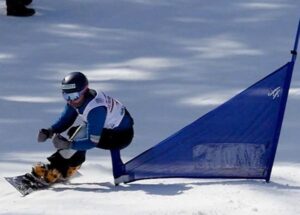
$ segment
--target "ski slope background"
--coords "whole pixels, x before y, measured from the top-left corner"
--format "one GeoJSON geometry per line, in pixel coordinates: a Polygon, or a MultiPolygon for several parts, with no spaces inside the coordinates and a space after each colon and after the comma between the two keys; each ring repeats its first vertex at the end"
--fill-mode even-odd
{"type": "Polygon", "coordinates": [[[141,181],[117,187],[113,185],[109,152],[95,149],[89,151],[86,162],[80,171],[84,176],[73,179],[69,185],[56,185],[52,189],[34,193],[24,198],[2,178],[21,174],[31,169],[31,165],[38,161],[44,161],[54,150],[51,143],[38,144],[35,139],[39,128],[50,126],[63,109],[64,102],[60,93],[60,80],[70,71],[83,71],[90,79],[92,88],[102,90],[122,101],[128,108],[135,120],[135,137],[133,143],[122,152],[124,162],[146,150],[278,68],[289,60],[300,15],[300,2],[293,0],[266,0],[262,1],[222,0],[215,1],[199,0],[69,0],[57,1],[35,0],[32,6],[37,10],[36,16],[27,18],[5,17],[5,0],[0,2],[0,145],[0,214],[189,214],[201,215],[240,214],[300,214],[300,147],[299,140],[300,72],[299,59],[296,63],[283,126],[270,184],[261,181],[249,180],[166,179],[141,181]]]}

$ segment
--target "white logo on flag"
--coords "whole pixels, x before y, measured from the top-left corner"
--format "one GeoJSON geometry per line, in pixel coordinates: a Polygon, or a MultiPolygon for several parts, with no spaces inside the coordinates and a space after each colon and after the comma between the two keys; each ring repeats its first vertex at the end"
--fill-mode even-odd
{"type": "Polygon", "coordinates": [[[268,96],[272,96],[273,98],[273,100],[280,97],[280,92],[281,94],[282,88],[280,87],[275,88],[274,90],[270,90],[270,93],[269,91],[268,96]]]}

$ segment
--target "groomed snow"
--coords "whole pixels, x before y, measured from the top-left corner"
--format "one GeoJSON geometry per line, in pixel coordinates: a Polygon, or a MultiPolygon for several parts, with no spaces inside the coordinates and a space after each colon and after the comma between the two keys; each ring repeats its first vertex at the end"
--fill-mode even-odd
{"type": "Polygon", "coordinates": [[[296,64],[280,140],[270,183],[258,180],[163,179],[139,181],[115,187],[112,178],[109,152],[94,149],[88,152],[87,161],[80,170],[83,176],[75,178],[68,184],[58,184],[47,190],[39,191],[23,197],[4,180],[4,176],[13,176],[29,171],[34,163],[45,160],[54,150],[50,142],[38,145],[36,138],[38,128],[50,126],[63,108],[64,102],[60,95],[60,79],[70,71],[83,71],[91,80],[91,87],[102,90],[124,102],[135,119],[135,138],[132,144],[122,152],[125,162],[152,146],[286,63],[291,57],[289,52],[293,45],[300,12],[300,4],[293,0],[268,0],[247,2],[240,0],[201,1],[197,0],[69,0],[57,1],[35,0],[31,6],[37,10],[36,16],[27,18],[5,17],[5,1],[0,1],[0,171],[0,214],[22,215],[49,214],[147,214],[237,215],[244,214],[267,215],[300,215],[300,160],[299,129],[300,83],[299,60],[296,64]]]}

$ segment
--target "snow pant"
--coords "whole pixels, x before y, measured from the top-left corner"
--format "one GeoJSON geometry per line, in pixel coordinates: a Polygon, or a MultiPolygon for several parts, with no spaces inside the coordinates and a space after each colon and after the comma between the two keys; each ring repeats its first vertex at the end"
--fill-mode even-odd
{"type": "Polygon", "coordinates": [[[24,3],[23,5],[22,0],[6,0],[6,3],[7,7],[17,7],[24,6],[24,3]]]}
{"type": "MultiPolygon", "coordinates": [[[[102,149],[109,150],[111,154],[113,174],[114,178],[117,178],[125,173],[124,165],[121,159],[120,150],[128,146],[131,142],[133,138],[134,134],[133,126],[125,130],[103,129],[100,140],[97,147],[102,149]]],[[[69,167],[74,167],[79,166],[85,161],[86,151],[79,151],[71,149],[60,149],[51,156],[47,158],[50,162],[50,167],[58,169],[62,173],[63,177],[66,177],[67,171],[69,167]]],[[[86,135],[85,127],[83,126],[79,132],[75,135],[74,140],[82,138],[86,135]]],[[[77,130],[78,126],[69,129],[68,134],[69,137],[73,136],[74,132],[77,130]]]]}
{"type": "Polygon", "coordinates": [[[131,142],[133,138],[134,135],[134,131],[132,126],[130,129],[117,131],[112,130],[108,129],[103,129],[103,130],[99,144],[98,143],[97,148],[106,149],[106,150],[110,150],[112,163],[113,170],[113,174],[114,178],[117,178],[125,173],[125,170],[124,165],[121,159],[120,150],[128,146],[131,142]]]}
{"type": "Polygon", "coordinates": [[[35,10],[31,8],[29,8],[25,7],[30,4],[33,1],[31,0],[6,0],[6,5],[7,15],[9,16],[13,16],[26,17],[31,16],[35,14],[35,10]]]}
{"type": "Polygon", "coordinates": [[[6,0],[6,4],[8,8],[21,8],[31,3],[33,1],[31,0],[6,0]]]}

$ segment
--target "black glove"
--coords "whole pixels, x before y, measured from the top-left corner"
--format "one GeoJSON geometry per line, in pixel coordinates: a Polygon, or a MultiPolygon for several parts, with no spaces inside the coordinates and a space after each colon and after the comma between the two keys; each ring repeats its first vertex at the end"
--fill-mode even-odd
{"type": "Polygon", "coordinates": [[[66,138],[59,134],[56,134],[52,140],[53,143],[55,148],[60,149],[70,149],[72,146],[72,142],[66,139],[66,138]]]}
{"type": "Polygon", "coordinates": [[[47,129],[41,128],[43,129],[40,129],[38,134],[37,141],[40,142],[45,142],[48,138],[52,138],[52,137],[54,133],[52,129],[51,128],[47,129]]]}

